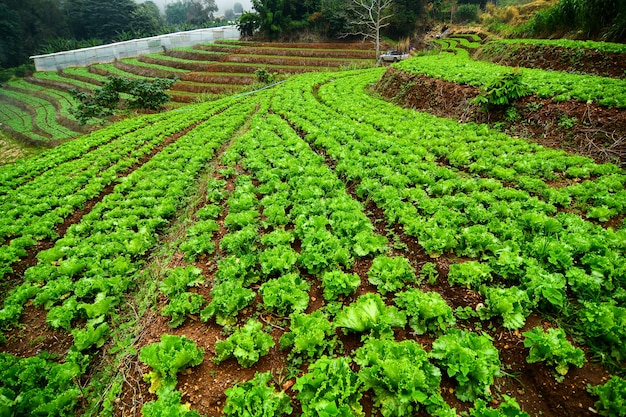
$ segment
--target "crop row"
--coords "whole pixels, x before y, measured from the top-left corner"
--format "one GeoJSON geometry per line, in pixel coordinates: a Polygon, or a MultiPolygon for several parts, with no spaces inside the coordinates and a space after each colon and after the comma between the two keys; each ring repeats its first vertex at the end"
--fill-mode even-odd
{"type": "Polygon", "coordinates": [[[408,110],[374,99],[364,92],[364,88],[378,79],[378,74],[373,71],[366,76],[341,79],[320,89],[320,96],[327,105],[357,121],[366,120],[382,132],[397,137],[412,138],[418,144],[426,148],[440,161],[471,174],[486,175],[508,184],[513,184],[523,190],[561,209],[575,209],[584,213],[587,217],[605,222],[615,216],[626,214],[626,174],[613,164],[597,164],[592,159],[549,148],[501,133],[486,126],[472,123],[462,124],[425,113],[408,110]]]}
{"type": "Polygon", "coordinates": [[[3,101],[0,110],[0,123],[3,123],[18,134],[22,134],[33,140],[47,141],[47,138],[34,132],[35,128],[31,115],[13,104],[3,101]]]}
{"type": "Polygon", "coordinates": [[[69,382],[64,380],[63,389],[58,389],[59,378],[45,373],[45,368],[55,364],[44,354],[24,360],[3,354],[0,360],[12,362],[17,369],[38,360],[37,366],[39,382],[35,388],[27,377],[11,383],[11,391],[2,391],[6,395],[11,395],[13,410],[24,415],[36,414],[48,409],[46,403],[57,404],[49,413],[56,415],[73,408],[81,392],[75,381],[81,378],[90,360],[107,339],[110,333],[109,320],[116,315],[125,295],[135,287],[144,255],[157,244],[158,235],[187,200],[199,174],[213,157],[216,150],[240,128],[254,108],[254,100],[240,102],[224,101],[218,106],[226,108],[220,117],[210,118],[154,156],[151,160],[128,176],[88,214],[78,223],[70,227],[65,236],[50,249],[38,253],[39,263],[26,271],[23,284],[9,294],[0,313],[2,329],[16,324],[27,301],[32,299],[34,304],[47,310],[47,322],[52,328],[71,332],[74,342],[63,361],[71,368],[69,382]],[[37,394],[39,401],[28,401],[37,394]]]}
{"type": "Polygon", "coordinates": [[[95,198],[120,175],[139,162],[142,157],[150,153],[170,136],[181,131],[205,117],[223,109],[219,106],[214,106],[207,111],[179,112],[141,129],[136,130],[100,146],[80,158],[68,161],[42,173],[32,180],[20,186],[7,190],[6,194],[0,196],[0,207],[5,214],[0,222],[0,238],[6,243],[0,247],[1,262],[0,270],[3,275],[11,271],[11,264],[27,254],[26,249],[32,247],[36,242],[47,238],[54,239],[58,237],[55,227],[76,210],[83,208],[86,202],[95,198]]]}
{"type": "MultiPolygon", "coordinates": [[[[428,254],[436,258],[446,253],[478,260],[450,265],[449,282],[481,289],[493,316],[502,316],[506,328],[520,328],[525,320],[509,321],[511,313],[525,317],[533,311],[566,313],[592,345],[619,360],[626,358],[626,352],[617,341],[626,336],[620,323],[626,318],[626,309],[616,306],[625,290],[622,278],[626,265],[623,255],[626,248],[625,229],[616,230],[603,228],[530,195],[526,191],[509,187],[495,178],[483,177],[437,163],[437,157],[427,147],[429,142],[410,135],[393,137],[378,131],[364,117],[358,122],[332,109],[334,103],[343,103],[354,109],[365,105],[357,96],[329,99],[321,105],[310,91],[325,79],[311,76],[280,90],[274,100],[274,110],[286,117],[307,135],[307,140],[328,154],[336,164],[336,171],[355,183],[357,195],[365,199],[371,199],[384,210],[387,221],[400,224],[407,235],[415,238],[428,254]],[[491,291],[482,285],[499,281],[498,291],[491,291]],[[604,314],[617,320],[599,323],[596,318],[604,314]],[[498,300],[508,299],[512,309],[504,309],[498,300]]],[[[422,126],[422,135],[447,134],[434,126],[422,126]]],[[[368,83],[356,81],[344,84],[347,93],[368,83]]],[[[465,139],[461,136],[452,136],[459,142],[465,139]]],[[[322,85],[319,96],[325,93],[322,85]]],[[[357,81],[362,73],[353,77],[357,81]]]]}
{"type": "MultiPolygon", "coordinates": [[[[595,76],[574,74],[536,69],[527,68],[519,70],[523,81],[528,87],[531,93],[539,97],[545,97],[557,101],[563,101],[572,99],[584,102],[595,102],[603,106],[622,108],[626,108],[626,80],[595,76]]],[[[421,74],[451,82],[479,87],[492,81],[499,76],[511,72],[511,68],[487,62],[471,60],[465,50],[464,54],[441,53],[441,54],[417,57],[393,65],[404,71],[415,74],[421,74]]]]}
{"type": "MultiPolygon", "coordinates": [[[[232,181],[235,189],[226,193],[223,179],[209,182],[206,205],[200,209],[179,246],[188,265],[166,271],[160,287],[169,300],[160,313],[170,317],[170,327],[179,327],[191,316],[200,316],[200,320],[223,326],[228,337],[206,347],[216,365],[232,358],[245,368],[253,366],[279,341],[281,349],[289,352],[287,361],[299,365],[287,371],[289,378],[297,377],[293,390],[305,414],[324,407],[362,412],[360,400],[368,388],[373,390],[374,407],[386,415],[409,415],[422,407],[437,415],[456,416],[440,395],[441,372],[456,379],[454,392],[461,401],[474,401],[475,411],[490,412],[482,398],[489,398],[491,385],[500,373],[500,355],[488,336],[453,327],[466,310],[455,311],[437,294],[411,287],[430,275],[438,275],[431,262],[423,266],[418,277],[406,258],[386,256],[390,248],[364,215],[362,205],[345,193],[346,185],[337,178],[354,158],[359,166],[360,177],[347,177],[363,200],[371,198],[383,209],[390,224],[431,216],[417,214],[408,207],[428,199],[403,179],[402,167],[415,166],[424,180],[431,169],[447,181],[459,173],[431,163],[434,158],[411,139],[392,137],[369,127],[366,120],[358,122],[317,102],[311,92],[320,84],[319,97],[332,102],[324,88],[352,78],[347,90],[358,90],[370,82],[369,77],[325,75],[296,78],[275,91],[271,106],[285,121],[261,107],[251,124],[251,130],[230,147],[221,160],[230,166],[219,173],[232,181]],[[408,324],[417,335],[428,333],[436,337],[429,355],[415,340],[394,341],[394,334],[408,324]],[[363,335],[357,350],[345,352],[338,348],[349,334],[363,335]],[[335,174],[325,166],[328,161],[313,152],[293,129],[302,133],[315,149],[330,156],[335,174]],[[351,272],[354,265],[365,258],[373,258],[361,277],[351,272]],[[394,193],[409,201],[403,208],[385,204],[394,193]],[[390,305],[378,294],[355,295],[369,284],[396,305],[390,305]],[[200,270],[215,259],[217,267],[209,282],[200,270]],[[362,369],[358,376],[350,370],[353,361],[362,369]],[[204,299],[202,288],[210,287],[210,300],[204,299]],[[218,241],[214,238],[222,226],[226,231],[218,241]],[[324,300],[311,305],[320,291],[324,300]],[[344,330],[344,337],[338,336],[336,329],[344,330]]],[[[554,293],[542,283],[555,277],[534,263],[520,287],[492,285],[492,275],[504,276],[509,286],[517,277],[514,272],[523,265],[519,251],[513,254],[505,248],[498,259],[499,269],[492,271],[473,261],[451,265],[448,281],[453,285],[471,286],[483,294],[486,306],[480,310],[480,319],[500,318],[506,328],[520,329],[531,309],[543,308],[547,300],[564,301],[558,289],[554,293]]],[[[273,390],[269,374],[256,373],[255,378],[226,390],[225,416],[235,416],[252,407],[271,408],[275,416],[292,411],[286,394],[273,390]]],[[[528,361],[549,361],[565,374],[569,365],[583,366],[583,351],[573,348],[560,328],[545,332],[538,328],[524,334],[529,352],[528,361]],[[569,360],[549,359],[538,352],[550,337],[559,341],[553,357],[570,354],[569,360]]],[[[494,193],[493,201],[511,199],[517,216],[547,206],[522,193],[497,188],[496,182],[478,180],[472,197],[494,193]]],[[[165,334],[160,343],[145,347],[139,358],[155,369],[148,379],[156,378],[172,361],[153,352],[162,348],[165,356],[184,349],[164,347],[177,339],[165,334]]],[[[145,405],[144,416],[166,406],[169,391],[156,388],[158,399],[145,405]]],[[[515,400],[507,396],[499,411],[524,416],[515,400]]],[[[429,210],[450,203],[433,197],[429,210]]],[[[534,228],[526,233],[543,238],[542,232],[534,228]]],[[[496,240],[490,240],[490,250],[499,253],[496,240]]],[[[462,236],[471,239],[462,225],[456,225],[462,236]]],[[[623,353],[609,336],[609,347],[623,353]]],[[[480,250],[462,256],[481,257],[480,250]]],[[[435,181],[428,184],[437,194],[435,181]]],[[[463,202],[468,211],[473,202],[463,202]]],[[[619,328],[609,329],[619,336],[619,328]]]]}
{"type": "Polygon", "coordinates": [[[8,90],[4,89],[1,94],[23,103],[30,108],[34,110],[35,114],[35,124],[45,133],[49,135],[51,139],[64,139],[77,136],[77,132],[68,129],[58,123],[56,119],[56,110],[50,101],[45,100],[41,98],[14,90],[8,90]]]}
{"type": "MultiPolygon", "coordinates": [[[[8,85],[14,90],[24,94],[30,94],[35,96],[50,103],[56,112],[56,117],[59,123],[72,131],[80,129],[77,121],[70,111],[74,107],[75,102],[69,92],[45,87],[25,81],[24,79],[17,79],[9,82],[8,85]]],[[[25,103],[28,105],[32,105],[32,103],[25,103]]]]}
{"type": "Polygon", "coordinates": [[[624,44],[607,42],[600,42],[588,40],[555,39],[499,39],[490,41],[489,43],[507,45],[532,45],[552,47],[559,47],[576,50],[587,49],[608,53],[622,54],[626,54],[626,47],[624,44]]]}

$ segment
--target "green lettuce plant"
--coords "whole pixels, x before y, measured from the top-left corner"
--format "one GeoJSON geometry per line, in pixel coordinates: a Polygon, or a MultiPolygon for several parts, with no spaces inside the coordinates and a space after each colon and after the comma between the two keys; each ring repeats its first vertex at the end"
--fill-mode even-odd
{"type": "Polygon", "coordinates": [[[283,334],[280,339],[280,346],[282,350],[291,347],[292,354],[299,355],[303,355],[309,358],[315,358],[319,357],[325,352],[331,354],[338,342],[335,333],[335,328],[321,310],[317,310],[311,314],[297,313],[290,314],[291,323],[289,327],[290,331],[283,334]]]}
{"type": "Polygon", "coordinates": [[[348,357],[330,358],[323,356],[308,367],[308,372],[297,379],[292,389],[298,392],[297,397],[301,404],[304,415],[317,417],[334,416],[346,416],[365,417],[360,401],[362,395],[361,386],[362,382],[349,366],[351,361],[348,357]]]}
{"type": "Polygon", "coordinates": [[[405,312],[409,320],[410,327],[418,334],[423,334],[429,331],[434,332],[439,332],[455,325],[456,321],[452,310],[439,293],[435,292],[424,292],[418,289],[411,289],[404,292],[398,293],[393,301],[405,312]]]}
{"type": "Polygon", "coordinates": [[[274,310],[282,315],[286,315],[292,312],[303,312],[307,307],[309,303],[309,295],[307,291],[310,289],[310,284],[304,280],[296,273],[288,273],[278,278],[267,281],[260,287],[259,292],[262,296],[264,305],[269,309],[274,310]]]}
{"type": "Polygon", "coordinates": [[[356,350],[354,360],[360,367],[358,375],[364,389],[372,389],[374,393],[374,407],[380,411],[384,417],[413,415],[418,410],[421,404],[428,409],[434,407],[438,408],[444,404],[439,393],[441,377],[441,373],[439,369],[429,362],[427,353],[418,343],[412,340],[404,340],[400,342],[390,339],[382,339],[368,338],[362,347],[356,350]]]}
{"type": "Polygon", "coordinates": [[[345,307],[337,315],[334,321],[334,325],[339,328],[356,332],[370,332],[377,336],[389,336],[393,335],[392,327],[404,327],[406,324],[406,315],[393,306],[386,306],[380,295],[376,293],[369,293],[358,297],[356,301],[345,307]]]}
{"type": "Polygon", "coordinates": [[[253,379],[240,384],[238,383],[225,391],[226,399],[226,404],[223,410],[224,416],[229,417],[239,417],[243,416],[252,417],[279,417],[286,414],[291,414],[293,408],[289,396],[282,391],[278,391],[270,384],[272,380],[272,375],[269,371],[264,373],[256,373],[253,379]]]}
{"type": "Polygon", "coordinates": [[[530,349],[527,359],[527,363],[545,362],[549,365],[555,366],[557,380],[561,383],[564,377],[568,372],[570,364],[578,367],[582,367],[586,361],[584,353],[582,349],[574,347],[566,338],[565,331],[559,328],[551,328],[545,331],[540,326],[536,326],[531,330],[523,333],[524,338],[524,346],[530,349]]]}
{"type": "Polygon", "coordinates": [[[368,273],[368,279],[370,283],[376,286],[383,295],[389,292],[393,292],[404,287],[405,283],[413,283],[417,282],[414,270],[406,258],[402,257],[390,257],[382,255],[375,258],[368,273]]]}
{"type": "Polygon", "coordinates": [[[218,364],[231,357],[234,357],[240,365],[247,368],[255,364],[261,356],[266,355],[274,345],[274,341],[270,335],[264,331],[262,323],[254,319],[250,319],[244,326],[238,329],[224,341],[218,341],[215,346],[217,356],[212,360],[218,364]]]}
{"type": "Polygon", "coordinates": [[[463,401],[472,401],[481,397],[489,398],[491,394],[490,388],[494,381],[495,377],[500,375],[500,361],[498,351],[493,345],[489,336],[485,335],[478,335],[474,333],[457,329],[450,329],[448,333],[436,339],[433,343],[430,355],[445,370],[450,377],[454,377],[458,383],[455,393],[456,397],[463,401]]]}

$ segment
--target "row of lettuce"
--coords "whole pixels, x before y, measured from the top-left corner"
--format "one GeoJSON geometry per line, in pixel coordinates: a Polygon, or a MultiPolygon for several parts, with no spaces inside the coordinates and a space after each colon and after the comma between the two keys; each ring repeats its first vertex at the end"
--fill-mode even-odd
{"type": "MultiPolygon", "coordinates": [[[[541,98],[547,98],[557,101],[575,100],[585,103],[595,103],[605,107],[622,109],[626,107],[626,80],[597,76],[577,74],[531,68],[517,69],[529,91],[534,95],[541,98]]],[[[412,74],[417,74],[450,82],[478,87],[484,86],[500,75],[512,72],[510,67],[484,61],[472,60],[467,53],[457,53],[443,52],[438,54],[419,57],[394,64],[395,67],[412,74]]]]}
{"type": "MultiPolygon", "coordinates": [[[[232,145],[221,160],[230,167],[219,172],[223,176],[233,178],[234,190],[225,192],[226,180],[211,181],[207,187],[207,204],[201,207],[179,246],[189,265],[167,271],[160,287],[169,300],[160,313],[171,318],[170,327],[179,327],[191,315],[199,315],[202,321],[216,321],[230,336],[215,343],[215,364],[233,358],[243,367],[252,367],[275,346],[271,326],[264,326],[262,317],[288,318],[289,328],[280,336],[280,349],[288,350],[299,403],[304,415],[364,415],[361,398],[368,389],[374,392],[374,406],[385,416],[409,415],[424,406],[433,415],[456,416],[440,395],[442,370],[457,380],[456,396],[464,401],[474,401],[473,414],[509,412],[526,417],[515,400],[508,396],[496,412],[485,405],[496,376],[501,376],[499,354],[488,336],[453,328],[456,320],[452,310],[439,294],[410,287],[423,281],[405,257],[388,255],[388,240],[374,232],[361,204],[347,195],[345,185],[326,165],[326,161],[310,148],[281,117],[256,113],[249,132],[232,145]],[[408,325],[418,334],[431,333],[439,336],[429,355],[416,340],[394,341],[394,330],[408,325]],[[356,260],[366,257],[373,258],[366,280],[379,291],[354,297],[362,279],[350,271],[356,260]],[[363,345],[350,356],[344,356],[336,329],[363,335],[363,345]],[[199,267],[218,251],[219,262],[212,282],[206,282],[199,267]],[[310,290],[315,284],[321,287],[325,305],[309,314],[310,290]],[[256,313],[239,327],[239,314],[252,308],[256,313]],[[193,288],[211,286],[210,303],[193,288]],[[381,295],[393,294],[396,306],[388,306],[381,295]],[[226,229],[219,241],[214,238],[221,225],[226,229]],[[358,375],[350,368],[353,361],[361,367],[358,375]],[[304,363],[309,364],[306,374],[297,368],[304,363]],[[300,250],[294,250],[296,240],[300,250]]],[[[200,363],[205,353],[184,337],[163,336],[161,341],[142,349],[140,358],[153,369],[149,377],[152,391],[157,393],[158,399],[143,406],[144,415],[151,416],[172,408],[190,416],[198,413],[183,409],[173,376],[186,367],[200,363]]],[[[268,413],[276,416],[291,413],[293,406],[289,397],[274,386],[272,373],[257,373],[253,379],[226,389],[225,416],[268,413]]],[[[565,374],[569,364],[583,365],[583,351],[573,348],[560,332],[563,347],[554,356],[565,374]]],[[[528,336],[539,342],[529,344],[537,361],[546,360],[539,352],[553,335],[538,328],[528,336]]]]}
{"type": "MultiPolygon", "coordinates": [[[[616,306],[624,286],[620,280],[624,237],[573,215],[567,218],[572,224],[563,226],[548,203],[497,182],[436,165],[437,156],[420,147],[418,138],[402,133],[390,134],[371,127],[367,114],[373,104],[389,120],[396,120],[396,132],[420,132],[403,111],[372,99],[362,90],[381,74],[374,71],[343,77],[328,74],[295,79],[275,93],[269,109],[281,115],[255,116],[250,132],[229,149],[222,160],[231,167],[220,172],[224,177],[234,176],[235,190],[224,192],[225,180],[210,182],[207,201],[179,247],[189,263],[216,253],[219,260],[213,282],[206,282],[201,270],[191,265],[168,271],[161,287],[169,302],[161,314],[171,317],[170,326],[179,327],[190,314],[226,327],[227,339],[216,342],[214,363],[233,357],[244,367],[254,366],[274,345],[270,328],[258,319],[268,315],[289,316],[289,329],[280,338],[280,348],[289,350],[290,362],[309,365],[307,373],[296,373],[296,396],[304,414],[344,413],[362,415],[361,397],[366,390],[373,390],[374,406],[385,416],[408,415],[424,406],[432,415],[456,415],[439,396],[441,371],[456,379],[455,393],[462,401],[475,401],[470,415],[524,415],[514,398],[506,397],[497,411],[485,406],[495,377],[500,376],[500,358],[489,337],[455,327],[458,318],[501,319],[505,328],[520,329],[531,311],[560,313],[572,306],[581,309],[570,318],[581,321],[596,347],[619,362],[625,357],[621,347],[624,308],[616,306]],[[431,231],[448,228],[452,234],[441,239],[453,245],[429,250],[432,256],[453,252],[482,260],[453,264],[447,278],[450,284],[473,287],[485,297],[485,305],[474,314],[463,308],[453,310],[439,294],[414,288],[426,280],[435,283],[438,277],[433,263],[426,263],[417,275],[406,258],[388,256],[385,238],[372,232],[372,225],[361,215],[363,209],[344,194],[345,184],[337,180],[336,173],[355,183],[360,198],[373,200],[383,209],[389,223],[445,218],[454,207],[457,224],[432,224],[431,231]],[[601,248],[590,246],[578,253],[569,246],[571,263],[548,259],[554,248],[549,244],[577,231],[574,242],[591,232],[598,234],[597,245],[607,236],[615,236],[601,248]],[[415,340],[394,341],[394,330],[408,325],[417,334],[429,333],[437,337],[428,355],[415,340]],[[354,297],[363,280],[350,271],[356,259],[374,257],[366,278],[379,292],[354,297]],[[363,345],[351,356],[337,356],[341,345],[335,329],[363,334],[363,345]],[[308,314],[310,286],[321,286],[325,305],[308,314]],[[587,254],[609,268],[600,272],[586,260],[566,277],[562,270],[587,254]],[[296,135],[294,129],[304,135],[312,147],[332,159],[335,173],[296,135]],[[438,184],[458,176],[465,179],[462,191],[451,187],[442,194],[438,184]],[[252,307],[261,312],[237,328],[239,313],[252,307]],[[193,288],[208,285],[212,288],[209,302],[193,288]],[[594,274],[593,298],[602,302],[584,303],[594,274]],[[464,216],[475,206],[484,206],[482,216],[464,216]],[[227,232],[216,242],[214,233],[220,230],[220,218],[227,232]],[[489,229],[491,217],[497,214],[498,232],[489,229]],[[481,196],[481,201],[453,201],[445,196],[467,199],[481,196]],[[427,204],[430,212],[417,214],[419,204],[427,204]],[[542,257],[533,252],[541,244],[545,245],[542,257]],[[538,220],[531,216],[536,209],[545,214],[538,220]],[[515,218],[525,229],[515,233],[515,218]],[[567,298],[572,289],[581,300],[567,298]],[[352,361],[360,367],[358,374],[351,370],[352,361]],[[486,212],[490,205],[499,206],[492,214],[486,212]]],[[[562,380],[570,366],[583,366],[584,352],[569,342],[563,329],[538,327],[524,333],[529,362],[545,362],[554,367],[556,379],[562,380]]],[[[274,386],[270,373],[258,373],[254,379],[228,389],[224,415],[236,416],[260,406],[278,416],[293,411],[289,398],[274,386]]],[[[601,397],[598,408],[607,415],[618,412],[624,381],[616,376],[606,386],[592,390],[601,397]]],[[[541,160],[566,159],[568,166],[595,170],[596,176],[621,174],[614,166],[597,166],[589,160],[558,153],[541,155],[541,160]]],[[[147,406],[151,411],[169,406],[180,407],[180,395],[170,394],[175,384],[166,388],[154,387],[160,398],[147,406]]],[[[155,369],[163,369],[172,357],[145,360],[155,369]]],[[[165,335],[162,341],[147,348],[150,353],[174,342],[165,335]]],[[[429,126],[435,132],[457,135],[442,123],[429,126]]],[[[429,238],[406,226],[405,232],[423,242],[429,238]]],[[[542,149],[530,148],[529,157],[542,149]]],[[[486,130],[481,135],[502,135],[486,130]]]]}
{"type": "MultiPolygon", "coordinates": [[[[238,313],[253,301],[258,283],[264,309],[280,316],[290,315],[291,325],[281,344],[310,365],[310,374],[301,375],[296,383],[302,408],[347,407],[357,413],[363,390],[373,389],[376,406],[386,415],[404,415],[421,406],[439,415],[455,415],[439,394],[441,368],[456,378],[459,398],[488,413],[484,400],[500,368],[498,353],[488,337],[454,327],[456,315],[440,296],[413,288],[434,271],[431,263],[417,275],[405,258],[387,256],[387,239],[374,233],[361,205],[346,194],[346,183],[356,185],[356,195],[379,205],[389,225],[397,223],[433,257],[449,254],[476,259],[450,265],[449,283],[468,286],[485,296],[485,306],[476,313],[479,319],[501,319],[505,328],[520,329],[531,311],[566,315],[596,352],[621,362],[626,355],[623,345],[626,311],[623,306],[625,229],[605,228],[584,218],[604,220],[623,215],[624,175],[616,167],[532,146],[482,127],[464,126],[397,108],[367,95],[363,89],[381,76],[379,69],[341,74],[316,74],[294,78],[260,100],[227,100],[158,118],[151,126],[146,118],[110,131],[108,139],[95,135],[39,158],[2,169],[1,174],[16,185],[4,189],[3,204],[24,200],[17,207],[33,219],[45,216],[45,205],[34,211],[27,210],[47,198],[57,208],[61,182],[29,199],[38,187],[26,188],[48,172],[61,172],[81,160],[81,152],[91,149],[81,170],[90,170],[99,158],[88,159],[102,145],[151,131],[145,138],[170,135],[213,115],[126,177],[50,249],[39,253],[39,263],[25,272],[24,283],[9,293],[0,312],[2,328],[15,327],[27,302],[48,310],[47,321],[51,327],[71,333],[75,343],[61,364],[46,354],[24,360],[3,354],[7,384],[2,393],[7,408],[18,414],[73,409],[81,391],[74,383],[109,336],[111,318],[134,287],[144,255],[158,244],[157,238],[187,199],[192,186],[219,146],[231,138],[258,105],[250,131],[225,153],[223,177],[236,176],[234,192],[225,193],[223,180],[209,182],[208,201],[180,247],[189,262],[220,249],[221,255],[209,303],[187,287],[201,284],[204,278],[193,268],[173,271],[160,287],[170,301],[165,311],[176,327],[191,313],[225,326],[236,324],[238,313]],[[345,306],[337,299],[352,295],[362,281],[349,272],[357,258],[374,257],[366,278],[384,296],[394,293],[395,308],[378,294],[366,294],[345,306]],[[350,358],[334,357],[337,346],[335,327],[365,334],[363,346],[353,355],[363,374],[349,373],[350,358]],[[431,332],[438,336],[430,355],[415,341],[394,342],[392,329],[408,325],[417,333],[431,332]],[[322,310],[307,315],[310,285],[304,275],[320,279],[326,303],[322,310]],[[516,161],[490,166],[503,151],[502,140],[525,156],[507,155],[516,161]],[[228,208],[223,223],[228,232],[216,246],[214,239],[223,205],[228,208]],[[312,148],[327,156],[335,168],[332,172],[312,148]],[[573,183],[557,189],[549,184],[557,178],[573,183]],[[394,363],[406,363],[401,374],[389,374],[394,363]],[[593,211],[599,207],[609,211],[601,218],[593,211]],[[19,378],[22,369],[30,369],[28,378],[19,378]],[[51,370],[34,377],[35,369],[51,370]],[[459,351],[473,358],[460,360],[459,351]]],[[[235,330],[219,349],[221,361],[233,355],[244,366],[252,365],[270,346],[260,323],[254,320],[235,330]]],[[[533,355],[552,364],[561,376],[570,365],[582,366],[581,352],[572,347],[560,330],[527,334],[528,348],[556,338],[560,357],[533,355]]],[[[260,398],[269,377],[261,374],[254,380],[232,389],[226,411],[236,415],[260,398]]],[[[153,385],[163,405],[146,407],[183,407],[171,381],[183,365],[167,372],[168,383],[153,385]]],[[[30,233],[9,229],[21,215],[5,226],[5,249],[15,241],[38,238],[30,233]]],[[[624,382],[617,377],[597,392],[602,399],[623,395],[624,382]]],[[[68,200],[79,199],[80,184],[64,190],[68,200]]],[[[514,399],[507,399],[500,412],[518,409],[514,399]]],[[[42,228],[51,239],[58,219],[42,228]]],[[[68,216],[80,201],[56,216],[68,216]]],[[[197,364],[199,355],[194,353],[188,365],[197,364]]],[[[142,360],[155,368],[147,352],[142,360]]],[[[100,162],[103,170],[116,164],[100,162]]],[[[603,409],[612,410],[614,398],[603,409]]],[[[267,398],[285,398],[279,392],[267,398]]],[[[163,344],[184,343],[174,339],[163,344]]]]}
{"type": "Polygon", "coordinates": [[[25,256],[38,242],[58,238],[57,227],[76,211],[84,208],[86,203],[98,198],[107,187],[112,185],[174,135],[192,126],[204,118],[224,109],[228,104],[219,104],[207,109],[200,107],[193,110],[179,111],[169,115],[157,115],[127,121],[93,133],[79,140],[66,143],[39,157],[24,160],[1,168],[0,209],[3,213],[0,223],[0,240],[4,243],[0,248],[0,279],[13,271],[12,265],[25,256]]]}
{"type": "MultiPolygon", "coordinates": [[[[39,252],[37,265],[28,269],[24,276],[24,283],[16,287],[6,298],[0,316],[2,329],[16,327],[27,301],[47,310],[46,322],[53,329],[71,333],[74,342],[64,359],[44,354],[22,359],[2,354],[4,382],[2,407],[14,415],[65,415],[73,412],[80,397],[85,394],[76,383],[83,377],[88,365],[108,339],[111,331],[109,323],[123,306],[125,297],[136,288],[139,273],[145,254],[158,244],[158,237],[189,198],[199,174],[214,156],[216,151],[239,130],[254,109],[254,101],[225,100],[212,106],[197,108],[195,112],[173,113],[167,123],[172,133],[201,120],[206,119],[130,174],[121,178],[118,185],[78,223],[71,226],[51,249],[39,252]],[[187,123],[182,128],[181,119],[187,123]]],[[[157,123],[134,132],[152,129],[157,123]]]]}

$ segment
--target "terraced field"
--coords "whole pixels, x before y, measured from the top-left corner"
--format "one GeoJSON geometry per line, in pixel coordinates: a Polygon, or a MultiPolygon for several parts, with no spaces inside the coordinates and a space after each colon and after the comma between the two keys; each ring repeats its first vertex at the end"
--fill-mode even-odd
{"type": "Polygon", "coordinates": [[[120,60],[112,64],[95,64],[87,68],[69,68],[58,73],[54,72],[35,73],[32,77],[10,82],[0,90],[0,102],[4,105],[0,116],[0,122],[7,133],[28,145],[47,147],[55,146],[61,141],[75,137],[89,129],[79,125],[68,112],[73,102],[68,92],[72,89],[89,91],[102,85],[108,75],[117,75],[131,78],[150,79],[157,77],[179,79],[169,92],[172,102],[171,109],[191,102],[217,98],[252,88],[258,81],[254,73],[258,68],[264,68],[271,74],[283,77],[303,72],[335,70],[343,66],[362,67],[372,65],[374,56],[368,44],[264,44],[248,42],[224,42],[219,44],[176,49],[164,53],[120,60]]]}
{"type": "MultiPolygon", "coordinates": [[[[158,416],[239,416],[262,410],[266,415],[501,416],[570,416],[623,415],[626,300],[626,172],[617,165],[537,144],[540,138],[512,136],[489,126],[404,108],[377,95],[391,72],[419,70],[419,60],[454,59],[424,56],[385,68],[299,74],[272,88],[122,121],[33,157],[0,168],[0,206],[5,216],[0,224],[0,270],[2,286],[0,375],[3,410],[16,415],[158,416]]],[[[617,100],[620,94],[605,89],[597,102],[617,100]]],[[[561,93],[546,84],[547,101],[561,93]]]]}

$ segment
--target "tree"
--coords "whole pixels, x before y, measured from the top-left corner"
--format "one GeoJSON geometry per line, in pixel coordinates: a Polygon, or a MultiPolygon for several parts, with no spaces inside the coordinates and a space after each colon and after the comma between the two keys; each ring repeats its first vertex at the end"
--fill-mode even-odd
{"type": "Polygon", "coordinates": [[[252,37],[256,31],[260,28],[260,16],[256,13],[248,12],[244,12],[241,16],[237,24],[237,27],[242,37],[252,37]]]}
{"type": "Polygon", "coordinates": [[[243,8],[241,3],[237,2],[233,4],[233,11],[235,14],[236,15],[242,15],[243,13],[243,8]]]}
{"type": "Polygon", "coordinates": [[[391,6],[392,15],[390,25],[385,30],[385,34],[394,38],[399,38],[413,35],[418,21],[423,16],[426,2],[422,0],[393,0],[393,4],[391,6]]]}
{"type": "Polygon", "coordinates": [[[163,24],[162,18],[159,10],[155,3],[151,1],[147,1],[137,5],[137,6],[131,17],[131,27],[136,32],[146,36],[150,36],[158,34],[163,24]]]}
{"type": "Polygon", "coordinates": [[[277,39],[283,31],[287,28],[288,18],[284,12],[284,4],[285,0],[252,0],[253,8],[257,11],[259,18],[259,27],[262,32],[272,39],[277,39]]]}
{"type": "Polygon", "coordinates": [[[381,29],[390,25],[390,20],[393,16],[391,6],[394,0],[350,0],[350,9],[353,14],[353,19],[350,23],[352,28],[350,32],[345,35],[357,35],[362,36],[366,39],[370,39],[375,43],[376,55],[377,61],[380,56],[380,41],[381,29]]]}
{"type": "Polygon", "coordinates": [[[175,25],[188,24],[198,26],[206,24],[214,19],[213,13],[219,10],[214,0],[179,0],[175,2],[167,4],[165,9],[166,21],[169,24],[175,25]]]}
{"type": "Polygon", "coordinates": [[[233,10],[234,9],[226,9],[224,13],[224,19],[227,21],[231,21],[235,20],[235,14],[233,10]]]}
{"type": "Polygon", "coordinates": [[[81,12],[81,18],[86,34],[86,38],[98,38],[107,41],[111,41],[115,39],[119,33],[125,32],[131,30],[132,17],[137,5],[131,0],[110,0],[106,1],[96,0],[84,0],[81,12]]]}
{"type": "Polygon", "coordinates": [[[186,23],[188,5],[181,1],[177,1],[172,3],[168,3],[165,8],[165,15],[166,23],[170,25],[180,25],[186,23]]]}
{"type": "Polygon", "coordinates": [[[69,91],[78,102],[78,106],[70,111],[82,125],[94,118],[105,118],[114,114],[119,108],[120,94],[125,93],[131,97],[125,101],[125,109],[141,109],[158,110],[171,99],[166,92],[177,80],[173,79],[164,79],[158,78],[150,81],[144,80],[135,80],[117,76],[110,76],[101,88],[95,90],[93,94],[75,90],[69,91]]]}

